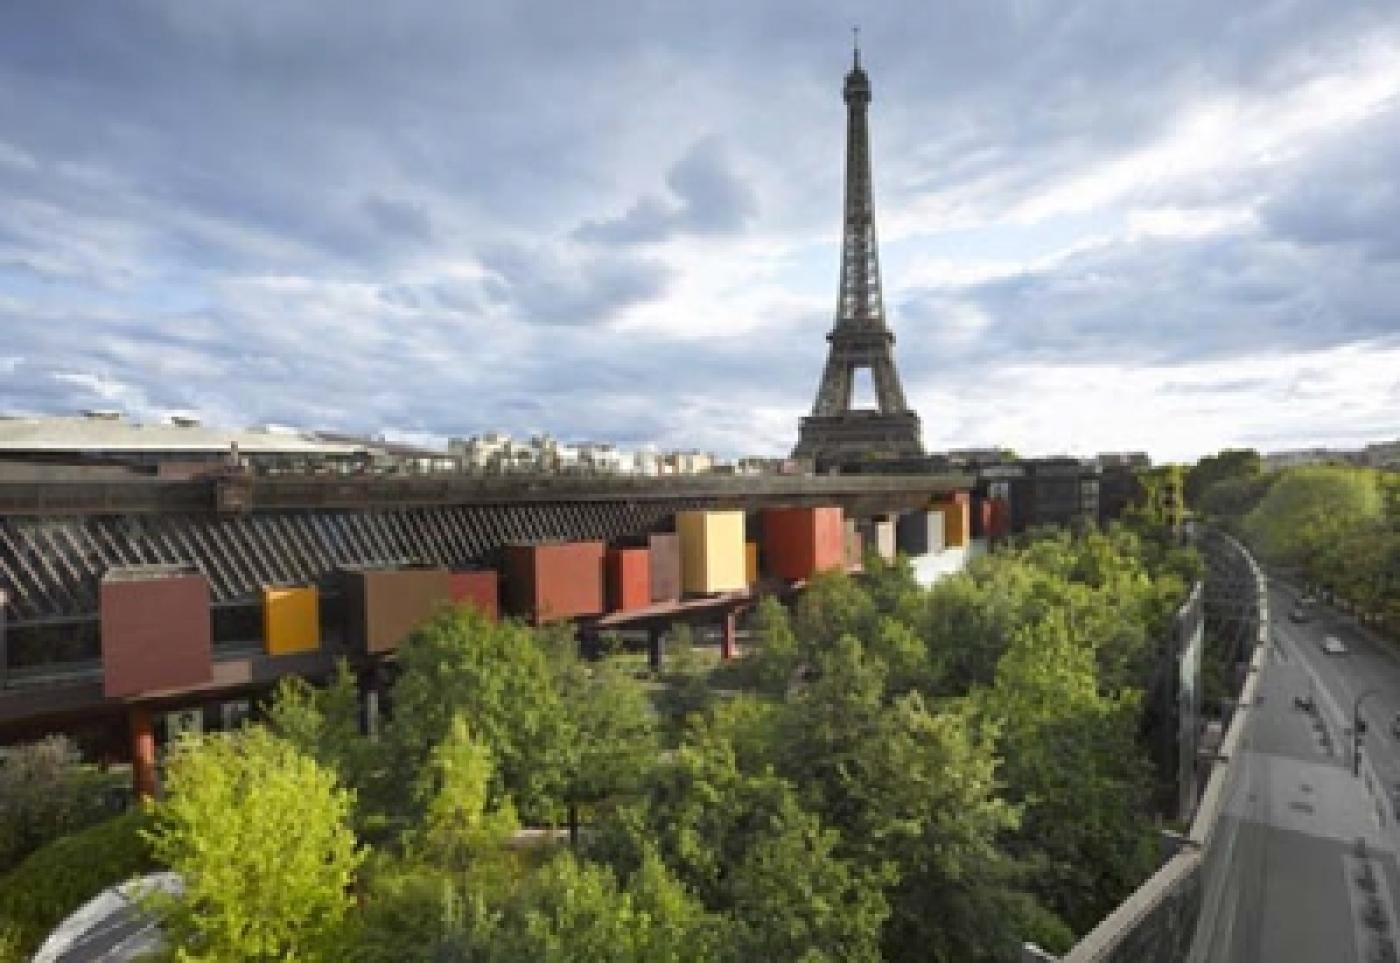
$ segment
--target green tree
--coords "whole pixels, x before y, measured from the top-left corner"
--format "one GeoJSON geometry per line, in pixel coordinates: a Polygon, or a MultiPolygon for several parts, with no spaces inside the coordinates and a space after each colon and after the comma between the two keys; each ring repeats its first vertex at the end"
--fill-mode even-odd
{"type": "Polygon", "coordinates": [[[1223,479],[1209,486],[1200,494],[1196,508],[1213,522],[1218,523],[1232,530],[1236,530],[1244,517],[1250,513],[1267,494],[1277,477],[1273,474],[1223,479]]]}
{"type": "Polygon", "coordinates": [[[402,672],[393,690],[394,720],[386,733],[400,785],[413,786],[431,750],[446,738],[454,717],[468,718],[477,737],[491,749],[495,765],[491,791],[493,803],[510,796],[526,822],[553,822],[559,817],[567,778],[568,744],[573,735],[551,657],[532,630],[515,622],[494,622],[469,607],[444,610],[409,636],[398,652],[402,672]]]}
{"type": "Polygon", "coordinates": [[[733,869],[730,899],[736,924],[731,952],[737,960],[879,961],[879,934],[889,911],[881,887],[881,878],[836,855],[841,834],[823,827],[817,816],[801,811],[791,799],[780,813],[780,820],[771,833],[758,839],[733,869]]]}
{"type": "Polygon", "coordinates": [[[566,746],[566,786],[564,793],[571,811],[570,826],[577,828],[577,806],[594,804],[639,791],[659,754],[658,722],[655,710],[643,690],[615,665],[605,661],[588,664],[574,661],[561,676],[564,705],[574,734],[566,746]]]}
{"type": "Polygon", "coordinates": [[[785,694],[801,661],[802,656],[788,611],[776,597],[770,595],[762,598],[754,613],[753,629],[758,641],[757,649],[745,659],[755,664],[753,670],[756,684],[760,691],[779,696],[785,694]]]}
{"type": "Polygon", "coordinates": [[[606,959],[620,963],[674,963],[710,961],[718,956],[715,923],[652,855],[647,854],[625,890],[619,888],[612,872],[606,867],[580,862],[570,853],[561,853],[535,874],[505,906],[489,931],[472,935],[475,952],[461,957],[508,963],[525,960],[541,963],[586,963],[606,959]]]}
{"type": "Polygon", "coordinates": [[[1001,771],[1010,800],[1022,808],[1022,823],[1011,853],[1034,864],[1032,890],[1044,904],[1081,932],[1096,923],[1153,869],[1156,840],[1150,820],[1152,778],[1143,751],[1135,741],[1141,702],[1136,690],[1101,695],[1093,649],[1071,631],[1067,612],[1056,612],[1016,631],[1013,643],[998,665],[996,685],[977,696],[984,718],[998,730],[1004,765],[1001,771]]]}
{"type": "Polygon", "coordinates": [[[823,572],[812,578],[796,607],[793,625],[805,661],[812,662],[816,656],[847,635],[859,638],[866,638],[877,622],[879,614],[872,599],[846,572],[823,572]]]}
{"type": "Polygon", "coordinates": [[[334,772],[341,785],[355,790],[356,807],[354,824],[360,833],[372,833],[383,817],[372,809],[381,808],[385,788],[382,784],[383,760],[379,745],[362,735],[360,727],[360,704],[356,678],[344,658],[336,663],[335,674],[326,686],[317,688],[298,676],[285,676],[280,680],[272,698],[265,708],[267,725],[277,735],[334,772]]]}
{"type": "Polygon", "coordinates": [[[1245,530],[1252,543],[1266,559],[1280,565],[1301,567],[1310,578],[1326,582],[1336,571],[1316,562],[1328,546],[1345,540],[1366,527],[1377,523],[1385,516],[1382,495],[1375,472],[1330,466],[1308,466],[1284,472],[1270,489],[1268,494],[1245,519],[1245,530]]]}
{"type": "Polygon", "coordinates": [[[349,886],[362,857],[347,823],[352,804],[352,792],[337,787],[333,773],[264,728],[253,726],[233,734],[182,741],[169,762],[165,798],[156,808],[149,838],[157,860],[180,874],[185,891],[169,908],[167,926],[182,960],[317,960],[336,956],[350,904],[349,886]]]}
{"type": "Polygon", "coordinates": [[[966,961],[1000,959],[1015,942],[1015,866],[997,849],[1001,835],[1016,825],[1016,813],[997,794],[994,732],[976,733],[965,711],[931,712],[917,691],[885,702],[887,670],[882,661],[846,636],[821,660],[819,677],[793,705],[784,743],[782,771],[802,789],[804,799],[842,839],[839,854],[882,875],[890,885],[891,916],[881,936],[885,959],[966,961]]]}
{"type": "Polygon", "coordinates": [[[432,752],[417,787],[424,816],[414,847],[429,861],[447,867],[464,870],[498,850],[519,825],[510,799],[502,800],[494,810],[487,809],[493,768],[490,748],[474,739],[464,718],[459,715],[453,719],[446,737],[432,752]]]}
{"type": "Polygon", "coordinates": [[[1211,487],[1222,482],[1246,482],[1260,476],[1262,472],[1262,458],[1256,449],[1226,449],[1216,454],[1203,457],[1186,472],[1184,490],[1187,504],[1194,509],[1202,508],[1203,497],[1211,487]]]}

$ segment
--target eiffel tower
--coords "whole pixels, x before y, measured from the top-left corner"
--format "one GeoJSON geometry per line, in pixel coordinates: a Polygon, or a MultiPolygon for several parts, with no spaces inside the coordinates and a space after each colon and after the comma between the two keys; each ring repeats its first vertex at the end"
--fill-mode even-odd
{"type": "Polygon", "coordinates": [[[801,419],[799,440],[792,457],[813,460],[819,469],[858,462],[914,458],[923,456],[919,416],[908,408],[893,357],[894,335],[885,324],[875,231],[868,129],[869,80],[860,63],[859,45],[855,46],[853,69],[846,75],[843,94],[848,116],[844,221],[840,287],[835,323],[827,338],[831,347],[811,415],[801,419]],[[852,408],[856,371],[869,370],[879,409],[852,408]]]}

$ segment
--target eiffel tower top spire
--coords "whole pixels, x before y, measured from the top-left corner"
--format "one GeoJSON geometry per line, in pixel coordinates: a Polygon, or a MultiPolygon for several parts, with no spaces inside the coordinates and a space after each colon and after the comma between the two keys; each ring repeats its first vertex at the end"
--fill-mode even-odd
{"type": "Polygon", "coordinates": [[[860,65],[859,28],[855,28],[856,34],[852,68],[845,78],[843,98],[847,106],[846,176],[840,294],[836,314],[836,327],[848,326],[885,328],[874,217],[868,122],[868,107],[871,100],[871,89],[868,76],[860,65]]]}
{"type": "Polygon", "coordinates": [[[811,415],[802,420],[794,457],[811,459],[820,467],[878,459],[922,457],[919,417],[908,408],[893,358],[894,336],[885,322],[875,229],[868,120],[871,91],[869,79],[860,62],[859,33],[856,27],[852,65],[844,80],[843,99],[847,107],[846,176],[839,292],[834,324],[827,337],[831,347],[811,415]],[[879,410],[853,409],[856,372],[869,371],[879,410]]]}

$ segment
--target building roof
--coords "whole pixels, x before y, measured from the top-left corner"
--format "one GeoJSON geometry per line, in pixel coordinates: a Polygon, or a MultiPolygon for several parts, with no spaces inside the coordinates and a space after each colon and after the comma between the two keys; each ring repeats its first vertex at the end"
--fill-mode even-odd
{"type": "Polygon", "coordinates": [[[241,454],[294,454],[350,456],[365,450],[363,445],[319,439],[307,433],[290,430],[236,429],[205,426],[186,421],[182,423],[142,424],[107,415],[71,417],[0,417],[0,452],[228,452],[234,443],[241,454]]]}

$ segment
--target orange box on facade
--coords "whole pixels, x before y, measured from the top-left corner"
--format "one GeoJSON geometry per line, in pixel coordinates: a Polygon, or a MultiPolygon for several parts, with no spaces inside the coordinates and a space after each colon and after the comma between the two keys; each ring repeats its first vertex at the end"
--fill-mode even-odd
{"type": "Polygon", "coordinates": [[[320,646],[319,596],[316,587],[267,587],[262,589],[263,609],[263,635],[265,652],[270,656],[317,650],[320,646]]]}
{"type": "Polygon", "coordinates": [[[791,580],[804,579],[822,571],[842,568],[845,562],[846,534],[842,509],[838,506],[765,509],[762,514],[762,524],[765,560],[768,571],[778,577],[791,580]]]}
{"type": "Polygon", "coordinates": [[[747,584],[751,587],[758,583],[759,563],[759,551],[758,544],[754,542],[746,542],[745,548],[746,554],[746,576],[747,584]]]}
{"type": "Polygon", "coordinates": [[[458,605],[471,605],[493,620],[499,618],[499,579],[495,570],[457,571],[449,573],[449,590],[451,602],[458,605]]]}
{"type": "Polygon", "coordinates": [[[508,546],[505,553],[506,563],[507,595],[513,612],[536,624],[554,620],[601,614],[604,610],[604,543],[596,542],[566,542],[508,546]]]}
{"type": "Polygon", "coordinates": [[[936,503],[932,507],[943,513],[944,521],[945,546],[951,548],[964,547],[968,544],[971,534],[971,518],[970,505],[965,493],[957,493],[964,497],[936,503]]]}
{"type": "Polygon", "coordinates": [[[139,568],[113,570],[101,580],[99,604],[104,696],[118,697],[194,687],[212,681],[212,631],[209,584],[202,574],[139,568]]]}
{"type": "Polygon", "coordinates": [[[609,611],[626,611],[648,607],[652,600],[650,551],[644,547],[620,547],[607,549],[607,607],[609,611]]]}

